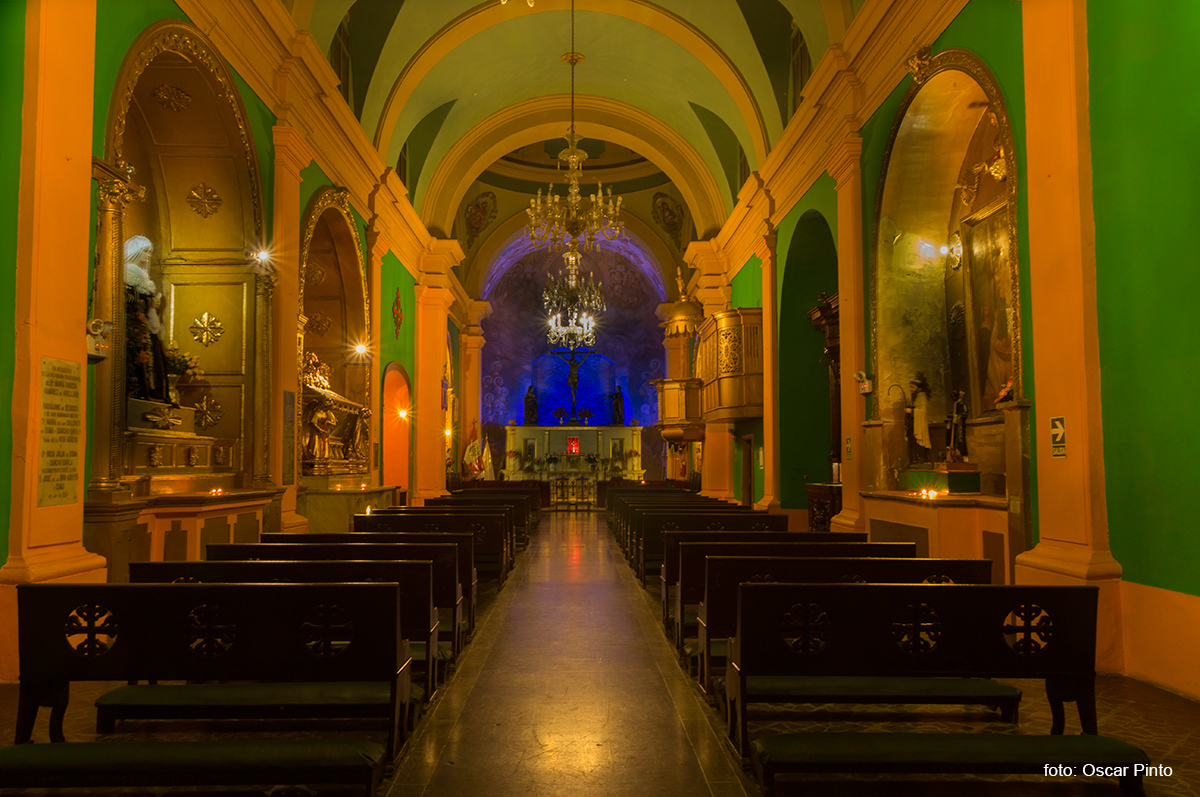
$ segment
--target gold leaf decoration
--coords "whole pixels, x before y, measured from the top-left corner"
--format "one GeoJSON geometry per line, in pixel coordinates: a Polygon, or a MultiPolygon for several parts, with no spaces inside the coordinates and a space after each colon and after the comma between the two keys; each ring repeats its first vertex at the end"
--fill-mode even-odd
{"type": "Polygon", "coordinates": [[[222,446],[218,446],[214,448],[214,454],[215,466],[222,467],[228,466],[228,449],[222,446]]]}
{"type": "Polygon", "coordinates": [[[301,377],[302,384],[326,390],[331,390],[330,376],[331,370],[329,366],[321,361],[316,353],[309,351],[305,351],[301,377]]]}
{"type": "Polygon", "coordinates": [[[207,347],[218,341],[225,332],[221,321],[214,316],[206,312],[200,317],[196,319],[190,329],[194,339],[202,345],[207,347]]]}
{"type": "Polygon", "coordinates": [[[682,233],[684,228],[685,214],[679,202],[666,193],[658,192],[652,197],[652,216],[654,221],[666,232],[670,235],[677,249],[683,249],[682,233]]]}
{"type": "Polygon", "coordinates": [[[213,188],[202,183],[189,191],[187,200],[193,211],[205,219],[216,213],[223,203],[222,199],[213,188]]]}
{"type": "Polygon", "coordinates": [[[187,448],[187,459],[189,467],[195,467],[199,466],[201,457],[200,456],[200,447],[192,446],[187,448]]]}
{"type": "Polygon", "coordinates": [[[151,445],[149,448],[149,463],[151,467],[160,467],[164,464],[163,453],[164,445],[151,445]]]}
{"type": "Polygon", "coordinates": [[[496,218],[497,212],[497,202],[495,194],[491,192],[483,192],[464,208],[463,212],[468,250],[473,246],[480,232],[496,218]]]}
{"type": "Polygon", "coordinates": [[[164,84],[153,90],[152,97],[156,102],[169,110],[177,113],[187,109],[192,101],[192,96],[180,88],[164,84]]]}
{"type": "MultiPolygon", "coordinates": [[[[210,396],[205,395],[195,407],[195,418],[196,424],[206,431],[217,424],[223,416],[223,409],[219,403],[210,396]]],[[[219,460],[221,448],[216,449],[219,460]]]]}
{"type": "Polygon", "coordinates": [[[304,276],[304,282],[306,287],[310,285],[314,286],[322,284],[327,277],[327,272],[325,268],[318,264],[312,264],[307,267],[304,276]]]}
{"type": "Polygon", "coordinates": [[[907,65],[910,72],[913,76],[914,82],[921,84],[930,76],[932,55],[930,46],[923,46],[908,60],[907,65]]]}
{"type": "Polygon", "coordinates": [[[328,315],[323,312],[318,310],[309,319],[305,325],[305,334],[309,333],[319,336],[323,336],[328,332],[332,325],[332,320],[328,315]]]}
{"type": "Polygon", "coordinates": [[[162,430],[167,430],[175,426],[181,425],[183,421],[181,417],[172,412],[170,408],[163,406],[143,414],[143,419],[149,422],[156,428],[162,430]]]}

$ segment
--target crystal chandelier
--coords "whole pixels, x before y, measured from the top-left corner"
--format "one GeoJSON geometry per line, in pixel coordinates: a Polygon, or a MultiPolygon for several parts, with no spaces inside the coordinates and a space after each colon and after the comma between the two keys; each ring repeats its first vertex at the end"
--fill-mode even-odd
{"type": "Polygon", "coordinates": [[[623,235],[623,224],[620,219],[621,197],[613,198],[611,186],[605,196],[602,184],[598,181],[596,194],[591,194],[587,210],[583,209],[579,185],[582,174],[582,163],[589,155],[578,146],[580,139],[574,124],[575,67],[584,57],[574,50],[574,0],[571,2],[571,51],[561,58],[571,67],[570,124],[567,137],[568,147],[558,154],[558,159],[567,164],[567,198],[553,193],[553,182],[549,186],[544,200],[540,189],[527,210],[531,241],[536,247],[549,246],[552,251],[564,251],[565,268],[556,275],[548,277],[543,297],[548,319],[548,343],[573,349],[594,345],[596,316],[605,310],[603,294],[591,273],[584,283],[579,268],[583,251],[595,252],[598,239],[613,240],[623,235]]]}

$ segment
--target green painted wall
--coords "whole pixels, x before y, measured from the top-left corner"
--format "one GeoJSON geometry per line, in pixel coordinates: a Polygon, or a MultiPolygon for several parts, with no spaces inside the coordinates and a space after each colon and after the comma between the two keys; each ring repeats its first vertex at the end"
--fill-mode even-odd
{"type": "MultiPolygon", "coordinates": [[[[381,294],[378,311],[382,316],[380,349],[381,365],[379,371],[381,375],[389,364],[395,362],[402,366],[410,381],[410,395],[415,394],[415,330],[416,320],[414,279],[390,250],[382,256],[381,279],[381,294]],[[400,301],[402,318],[398,332],[394,322],[393,305],[398,296],[400,301]]],[[[413,461],[412,453],[415,434],[409,434],[410,466],[413,461]]],[[[382,384],[379,384],[378,412],[382,413],[382,384]]],[[[413,483],[410,472],[409,485],[413,483]]]]}
{"type": "Polygon", "coordinates": [[[406,141],[408,157],[405,185],[411,190],[418,185],[424,163],[446,119],[457,100],[451,100],[432,111],[415,126],[406,141]]]}
{"type": "Polygon", "coordinates": [[[742,437],[749,435],[753,436],[752,461],[754,488],[753,502],[756,502],[762,498],[764,489],[764,475],[765,471],[758,466],[758,451],[763,445],[764,436],[762,418],[738,421],[733,424],[735,438],[732,442],[733,454],[733,463],[732,476],[734,497],[737,502],[742,500],[742,437]]]}
{"type": "MultiPolygon", "coordinates": [[[[12,384],[15,367],[15,317],[17,224],[20,190],[20,158],[22,135],[23,72],[26,7],[25,0],[0,1],[0,379],[12,384]]],[[[11,485],[12,446],[11,392],[0,390],[0,484],[11,485]]],[[[7,561],[11,494],[11,490],[0,490],[0,565],[7,561]]]]}
{"type": "Polygon", "coordinates": [[[740,144],[735,133],[721,117],[709,109],[695,103],[689,102],[712,144],[716,152],[727,182],[728,195],[734,203],[742,184],[738,181],[739,165],[739,150],[740,144]]]}
{"type": "Polygon", "coordinates": [[[738,0],[738,4],[752,35],[775,94],[781,117],[785,119],[789,117],[787,106],[790,74],[792,14],[780,3],[758,0],[738,0]]]}
{"type": "Polygon", "coordinates": [[[1200,200],[1193,189],[1196,165],[1194,132],[1200,124],[1200,107],[1191,99],[1200,62],[1195,33],[1200,29],[1200,5],[1182,2],[1135,4],[1093,0],[1088,5],[1089,88],[1096,246],[1097,302],[1101,362],[1105,476],[1110,544],[1126,580],[1200,596],[1200,544],[1191,500],[1200,432],[1194,405],[1200,382],[1200,356],[1194,329],[1200,271],[1188,263],[1200,200]]]}
{"type": "Polygon", "coordinates": [[[761,260],[756,256],[752,256],[738,272],[731,281],[731,307],[735,309],[745,307],[762,307],[762,277],[761,260]]]}
{"type": "Polygon", "coordinates": [[[834,237],[836,226],[836,190],[833,179],[823,174],[779,225],[777,233],[777,256],[781,265],[778,333],[779,375],[780,503],[785,508],[807,508],[806,482],[827,482],[831,476],[829,459],[831,422],[828,367],[823,364],[824,336],[808,320],[808,312],[817,305],[819,293],[836,294],[838,289],[837,252],[834,237]],[[825,212],[833,212],[832,222],[825,216],[825,212]]]}
{"type": "MultiPolygon", "coordinates": [[[[1032,345],[1032,313],[1029,295],[1030,258],[1028,244],[1028,211],[1026,181],[1026,149],[1023,46],[1021,0],[972,0],[959,14],[932,46],[934,55],[949,48],[967,49],[977,55],[990,69],[1003,95],[1013,133],[1017,168],[1018,253],[1019,267],[1024,396],[1034,403],[1030,424],[1037,424],[1032,345]]],[[[906,76],[860,130],[864,145],[861,159],[862,177],[864,253],[864,284],[870,291],[870,260],[874,252],[874,215],[883,155],[894,119],[904,94],[911,82],[911,77],[906,76]]],[[[1038,528],[1036,466],[1036,441],[1031,439],[1031,491],[1033,535],[1036,542],[1038,528]]],[[[871,360],[870,318],[867,312],[865,322],[868,364],[871,360]]],[[[862,299],[869,304],[869,294],[862,299]]]]}

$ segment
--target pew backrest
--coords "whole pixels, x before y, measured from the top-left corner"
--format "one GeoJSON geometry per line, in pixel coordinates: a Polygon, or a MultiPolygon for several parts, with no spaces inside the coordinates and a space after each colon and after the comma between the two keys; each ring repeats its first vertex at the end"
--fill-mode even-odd
{"type": "Polygon", "coordinates": [[[718,530],[664,530],[663,535],[663,561],[661,575],[666,583],[673,585],[678,581],[679,563],[679,547],[681,543],[725,542],[868,542],[867,532],[818,532],[804,531],[786,532],[788,536],[784,538],[779,537],[779,532],[773,531],[766,532],[718,530]]]}

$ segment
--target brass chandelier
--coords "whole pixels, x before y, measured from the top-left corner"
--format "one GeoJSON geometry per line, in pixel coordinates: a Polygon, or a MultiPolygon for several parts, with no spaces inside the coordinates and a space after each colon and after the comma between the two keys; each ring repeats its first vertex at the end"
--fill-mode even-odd
{"type": "Polygon", "coordinates": [[[582,174],[582,163],[589,156],[578,145],[581,138],[575,130],[575,67],[584,57],[574,50],[574,0],[571,2],[571,51],[561,57],[571,67],[570,124],[567,136],[568,147],[558,154],[558,159],[567,164],[567,199],[553,193],[553,183],[549,184],[545,200],[540,189],[527,210],[531,241],[536,247],[549,246],[552,251],[564,251],[565,268],[547,279],[543,297],[548,320],[547,342],[571,349],[594,345],[596,317],[606,309],[601,287],[590,273],[585,284],[579,270],[583,251],[595,252],[598,239],[614,240],[623,234],[623,224],[620,219],[621,197],[613,198],[611,186],[605,196],[601,182],[597,181],[597,193],[591,195],[587,210],[583,209],[579,185],[582,174]]]}

